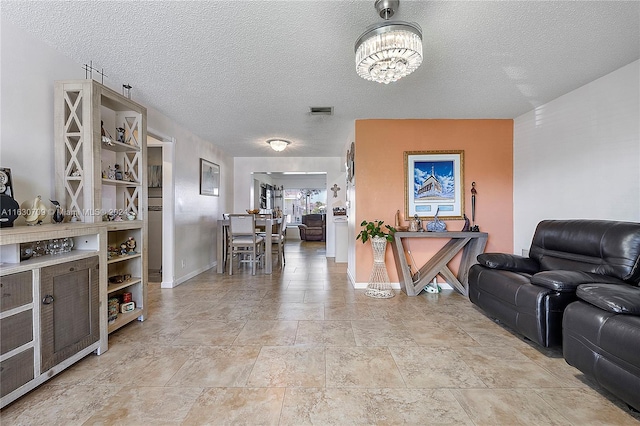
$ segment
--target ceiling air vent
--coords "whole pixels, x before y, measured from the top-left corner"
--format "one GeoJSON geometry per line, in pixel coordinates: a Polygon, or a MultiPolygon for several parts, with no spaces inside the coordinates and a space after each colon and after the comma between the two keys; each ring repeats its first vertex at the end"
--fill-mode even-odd
{"type": "Polygon", "coordinates": [[[327,116],[333,115],[333,107],[310,107],[310,115],[329,115],[327,116]]]}

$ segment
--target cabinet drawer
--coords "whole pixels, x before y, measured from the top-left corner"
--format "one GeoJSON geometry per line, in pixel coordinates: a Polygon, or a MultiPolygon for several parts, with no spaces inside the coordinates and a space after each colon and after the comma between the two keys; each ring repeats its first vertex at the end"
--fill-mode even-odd
{"type": "Polygon", "coordinates": [[[16,389],[25,384],[34,378],[34,348],[30,348],[0,363],[0,397],[4,397],[16,389]]]}
{"type": "Polygon", "coordinates": [[[4,355],[4,354],[33,340],[33,314],[32,310],[27,310],[0,320],[0,353],[4,355]]]}
{"type": "Polygon", "coordinates": [[[32,271],[26,271],[19,273],[13,274],[0,277],[0,313],[32,302],[33,297],[32,288],[32,271]]]}

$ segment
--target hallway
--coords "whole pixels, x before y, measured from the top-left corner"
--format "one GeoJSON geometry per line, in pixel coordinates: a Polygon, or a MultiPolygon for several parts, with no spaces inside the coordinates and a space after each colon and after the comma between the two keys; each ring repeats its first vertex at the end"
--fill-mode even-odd
{"type": "Polygon", "coordinates": [[[633,416],[621,402],[593,389],[578,371],[566,364],[557,350],[545,354],[504,329],[475,309],[463,296],[451,290],[409,298],[399,291],[393,299],[379,300],[366,297],[363,290],[353,290],[346,277],[346,266],[325,257],[324,243],[288,241],[285,248],[287,263],[283,270],[274,267],[274,275],[252,275],[248,266],[230,276],[210,270],[173,289],[160,289],[159,284],[149,285],[149,315],[145,322],[135,322],[110,335],[108,352],[98,357],[92,354],[0,412],[1,425],[105,424],[138,425],[178,424],[191,425],[376,425],[405,424],[531,425],[640,424],[640,415],[633,416]]]}

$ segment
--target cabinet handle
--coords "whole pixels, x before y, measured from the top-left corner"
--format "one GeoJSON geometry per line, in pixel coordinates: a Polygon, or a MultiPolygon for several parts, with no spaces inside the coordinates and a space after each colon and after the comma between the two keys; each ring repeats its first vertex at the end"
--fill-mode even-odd
{"type": "Polygon", "coordinates": [[[47,295],[43,298],[42,303],[46,305],[47,305],[51,304],[54,300],[54,297],[51,295],[47,295]]]}

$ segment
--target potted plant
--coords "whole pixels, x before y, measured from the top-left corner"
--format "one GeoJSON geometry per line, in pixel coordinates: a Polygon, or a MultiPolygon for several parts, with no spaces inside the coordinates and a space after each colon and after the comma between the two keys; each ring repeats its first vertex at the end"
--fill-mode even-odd
{"type": "Polygon", "coordinates": [[[375,237],[384,238],[386,241],[391,242],[393,241],[393,235],[396,231],[395,228],[388,225],[383,225],[387,232],[385,232],[382,226],[385,222],[376,220],[372,222],[364,220],[361,224],[362,227],[364,227],[357,236],[356,239],[361,239],[363,244],[366,243],[369,239],[373,239],[375,237]]]}
{"type": "Polygon", "coordinates": [[[387,242],[393,242],[396,229],[388,225],[384,225],[384,221],[377,221],[369,222],[365,220],[360,224],[363,228],[355,239],[361,239],[364,244],[370,239],[372,244],[374,263],[365,295],[376,298],[389,298],[395,295],[391,287],[385,264],[385,255],[387,242]]]}

